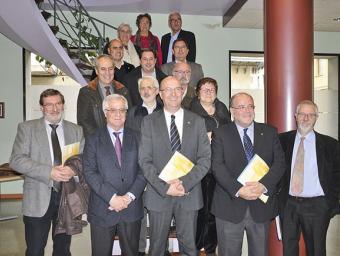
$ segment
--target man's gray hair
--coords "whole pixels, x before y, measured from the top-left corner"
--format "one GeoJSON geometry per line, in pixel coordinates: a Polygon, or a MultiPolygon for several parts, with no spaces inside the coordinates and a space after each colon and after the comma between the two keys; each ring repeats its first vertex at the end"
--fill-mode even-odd
{"type": "Polygon", "coordinates": [[[128,109],[128,103],[127,99],[123,96],[119,94],[111,94],[107,96],[106,96],[103,101],[102,105],[102,109],[105,114],[106,110],[107,108],[108,110],[109,104],[110,102],[114,100],[120,100],[124,101],[125,106],[124,106],[127,111],[128,109]]]}
{"type": "Polygon", "coordinates": [[[104,58],[107,58],[111,60],[112,62],[113,67],[115,67],[114,65],[114,61],[111,55],[105,54],[101,54],[103,55],[99,55],[95,60],[95,68],[98,73],[99,69],[99,61],[104,58]]]}
{"type": "Polygon", "coordinates": [[[117,32],[121,31],[124,27],[127,27],[130,32],[131,33],[132,33],[132,29],[130,25],[126,23],[122,23],[118,26],[117,31],[117,32]]]}
{"type": "Polygon", "coordinates": [[[159,84],[158,80],[151,76],[143,76],[142,78],[138,79],[138,89],[140,92],[140,87],[143,81],[150,80],[153,82],[153,87],[157,89],[159,89],[159,84]]]}
{"type": "Polygon", "coordinates": [[[229,103],[230,108],[236,107],[234,105],[235,98],[242,95],[244,96],[248,96],[252,101],[253,103],[254,101],[253,97],[249,94],[245,92],[240,92],[235,94],[231,97],[230,101],[230,105],[229,103]]]}
{"type": "Polygon", "coordinates": [[[299,112],[299,108],[300,109],[302,105],[309,105],[313,107],[314,107],[315,111],[315,112],[318,116],[318,108],[317,104],[310,100],[304,100],[300,102],[299,103],[296,108],[296,114],[300,113],[299,112]]]}

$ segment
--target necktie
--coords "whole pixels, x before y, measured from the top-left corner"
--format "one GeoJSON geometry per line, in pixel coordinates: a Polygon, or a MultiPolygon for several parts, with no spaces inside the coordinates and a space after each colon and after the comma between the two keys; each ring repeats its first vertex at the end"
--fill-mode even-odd
{"type": "Polygon", "coordinates": [[[121,166],[121,161],[122,149],[121,140],[120,142],[119,134],[122,132],[113,132],[114,135],[116,139],[115,141],[115,145],[114,145],[117,158],[120,166],[121,166]]]}
{"type": "Polygon", "coordinates": [[[106,96],[110,95],[111,94],[110,90],[110,86],[106,86],[104,87],[106,91],[106,96]]]}
{"type": "MultiPolygon", "coordinates": [[[[61,164],[62,160],[62,155],[60,146],[56,130],[58,126],[59,125],[53,124],[49,124],[52,129],[51,134],[51,139],[53,151],[54,161],[54,166],[57,166],[61,164]]],[[[60,182],[54,181],[53,182],[53,186],[54,188],[57,192],[60,191],[60,182]]]]}
{"type": "Polygon", "coordinates": [[[180,137],[178,131],[175,121],[175,116],[173,115],[171,115],[170,133],[171,148],[172,152],[179,151],[180,151],[181,147],[180,137]]]}
{"type": "Polygon", "coordinates": [[[244,148],[245,152],[248,162],[251,160],[254,155],[254,149],[250,138],[247,134],[247,132],[248,128],[243,129],[244,132],[243,139],[244,148]]]}
{"type": "Polygon", "coordinates": [[[304,175],[304,141],[305,137],[301,137],[297,152],[293,170],[291,185],[291,191],[294,195],[298,195],[303,191],[304,175]]]}

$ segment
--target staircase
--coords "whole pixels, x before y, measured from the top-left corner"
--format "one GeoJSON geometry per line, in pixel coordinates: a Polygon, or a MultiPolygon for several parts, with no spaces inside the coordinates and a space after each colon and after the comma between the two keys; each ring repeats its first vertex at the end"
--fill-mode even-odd
{"type": "Polygon", "coordinates": [[[85,79],[87,81],[89,81],[92,73],[95,57],[103,52],[105,46],[108,42],[110,38],[106,35],[116,35],[116,27],[110,25],[90,16],[79,0],[34,0],[40,10],[41,14],[48,24],[51,30],[58,40],[58,41],[85,79]]]}

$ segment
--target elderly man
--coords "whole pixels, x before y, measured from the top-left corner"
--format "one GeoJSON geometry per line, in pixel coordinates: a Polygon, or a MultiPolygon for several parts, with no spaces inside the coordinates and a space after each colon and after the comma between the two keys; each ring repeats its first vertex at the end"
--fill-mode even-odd
{"type": "Polygon", "coordinates": [[[160,83],[166,76],[161,70],[156,67],[155,67],[157,59],[156,57],[156,53],[149,49],[145,49],[141,51],[141,66],[140,66],[136,68],[131,72],[127,75],[124,83],[129,90],[131,95],[132,101],[132,105],[138,105],[142,104],[142,99],[139,93],[138,88],[138,79],[145,76],[151,76],[155,78],[160,83]]]}
{"type": "Polygon", "coordinates": [[[190,109],[191,103],[194,98],[196,94],[194,87],[189,86],[190,81],[191,77],[191,69],[189,64],[184,62],[185,63],[176,63],[171,74],[179,80],[183,90],[182,103],[181,102],[182,107],[186,109],[190,109]]]}
{"type": "Polygon", "coordinates": [[[62,148],[66,145],[78,142],[81,142],[81,150],[83,146],[83,135],[81,127],[63,119],[64,103],[64,97],[59,91],[52,89],[48,89],[41,93],[39,102],[43,117],[39,119],[27,121],[19,124],[18,129],[10,159],[10,167],[24,175],[23,208],[23,218],[25,226],[26,255],[30,256],[37,255],[44,255],[44,249],[46,245],[50,228],[52,223],[53,255],[60,255],[71,256],[70,252],[71,236],[64,233],[53,235],[56,227],[61,195],[61,182],[69,181],[75,174],[70,167],[63,166],[62,159],[62,148]]]}
{"type": "Polygon", "coordinates": [[[173,12],[169,14],[168,20],[168,24],[171,30],[171,33],[168,33],[162,36],[161,43],[162,52],[163,58],[163,64],[171,62],[175,60],[172,52],[174,40],[182,38],[187,42],[189,50],[189,54],[187,58],[188,61],[195,62],[196,56],[196,42],[194,33],[188,31],[182,30],[182,20],[181,16],[179,12],[173,12]]]}
{"type": "Polygon", "coordinates": [[[98,128],[104,127],[106,123],[105,117],[101,107],[103,99],[106,96],[114,93],[123,95],[128,101],[130,105],[130,101],[131,103],[129,92],[127,88],[121,83],[115,80],[114,79],[114,63],[113,58],[109,55],[101,55],[96,58],[95,65],[95,69],[98,77],[90,82],[87,86],[81,88],[79,92],[77,103],[77,120],[78,124],[82,126],[84,130],[85,137],[94,132],[98,128]]]}
{"type": "MultiPolygon", "coordinates": [[[[134,130],[140,134],[141,130],[141,124],[144,117],[158,110],[162,109],[162,105],[156,98],[159,92],[159,85],[158,81],[154,78],[150,76],[146,76],[138,79],[138,84],[139,92],[143,101],[141,105],[134,106],[129,110],[127,115],[126,126],[134,130]]],[[[145,207],[144,216],[142,221],[140,238],[139,245],[139,255],[145,255],[146,244],[147,228],[147,211],[145,207]]]]}
{"type": "Polygon", "coordinates": [[[301,233],[303,234],[308,256],[326,256],[326,235],[330,220],[334,215],[334,210],[339,206],[340,180],[340,154],[338,141],[328,136],[320,134],[314,131],[314,126],[318,118],[318,107],[313,101],[305,100],[298,104],[295,115],[297,125],[297,129],[280,135],[281,143],[286,155],[286,171],[281,183],[282,187],[279,195],[280,215],[283,220],[282,224],[283,236],[283,251],[285,256],[295,256],[299,255],[299,241],[301,233]]]}
{"type": "Polygon", "coordinates": [[[212,146],[212,171],[216,180],[216,184],[212,206],[212,213],[216,216],[216,221],[218,244],[218,255],[228,255],[232,256],[241,255],[244,230],[247,234],[248,248],[249,255],[260,256],[264,256],[268,255],[268,233],[270,220],[273,218],[277,211],[276,187],[284,172],[284,153],[281,147],[276,129],[268,125],[260,123],[254,122],[255,115],[253,98],[249,94],[240,92],[231,97],[230,108],[234,121],[225,125],[221,126],[213,131],[212,146]],[[256,153],[261,158],[269,165],[269,172],[261,179],[257,182],[246,182],[244,186],[237,180],[239,176],[256,153]],[[265,203],[258,198],[263,194],[268,195],[268,201],[265,203]]]}
{"type": "Polygon", "coordinates": [[[162,109],[162,105],[158,100],[157,102],[157,98],[159,91],[159,83],[154,77],[150,76],[144,76],[138,80],[138,89],[142,99],[143,103],[139,105],[134,106],[129,110],[127,115],[126,126],[140,133],[141,128],[141,124],[144,117],[158,110],[162,109]]]}
{"type": "Polygon", "coordinates": [[[191,69],[191,76],[189,84],[191,87],[196,88],[197,84],[200,79],[204,77],[202,67],[200,64],[190,61],[187,60],[187,58],[189,51],[187,42],[183,39],[179,38],[174,41],[172,50],[176,59],[172,62],[166,63],[161,66],[161,70],[167,75],[171,75],[173,71],[173,69],[176,63],[188,63],[191,69]]]}
{"type": "Polygon", "coordinates": [[[164,79],[161,84],[160,95],[164,104],[164,109],[143,118],[141,132],[142,136],[139,154],[139,162],[148,183],[145,193],[145,205],[149,211],[150,223],[150,255],[155,256],[163,255],[166,249],[167,240],[171,221],[174,216],[176,222],[176,232],[179,243],[179,251],[183,255],[197,256],[198,252],[195,243],[197,216],[198,211],[203,205],[201,186],[200,180],[206,175],[210,166],[210,144],[206,132],[204,121],[202,118],[191,112],[181,108],[181,104],[183,92],[180,82],[174,77],[171,76],[164,79]],[[193,162],[194,166],[188,174],[180,178],[166,182],[159,178],[159,175],[165,166],[176,151],[181,153],[193,162]]]}
{"type": "Polygon", "coordinates": [[[123,49],[124,52],[123,57],[123,61],[124,61],[131,64],[135,67],[138,67],[140,64],[140,59],[137,52],[141,50],[140,49],[136,49],[134,44],[132,43],[130,39],[132,34],[132,30],[129,24],[123,23],[121,23],[117,29],[118,38],[120,39],[123,44],[124,48],[123,49]]]}
{"type": "Polygon", "coordinates": [[[121,249],[123,255],[130,256],[134,256],[138,255],[138,245],[141,220],[143,216],[143,206],[141,195],[145,186],[145,180],[138,164],[138,134],[128,128],[124,127],[128,105],[128,101],[121,95],[113,94],[106,97],[103,102],[102,107],[108,124],[104,128],[97,129],[95,133],[87,137],[84,150],[83,162],[85,178],[91,189],[88,214],[88,219],[91,229],[91,243],[93,256],[112,256],[113,237],[118,233],[121,249]]]}
{"type": "MultiPolygon", "coordinates": [[[[133,65],[123,61],[123,48],[124,50],[123,43],[118,39],[115,39],[111,40],[108,47],[108,52],[110,56],[111,54],[114,64],[114,79],[119,82],[123,83],[125,76],[134,69],[133,65]]],[[[97,76],[96,71],[94,70],[92,75],[91,80],[95,79],[97,76]]]]}

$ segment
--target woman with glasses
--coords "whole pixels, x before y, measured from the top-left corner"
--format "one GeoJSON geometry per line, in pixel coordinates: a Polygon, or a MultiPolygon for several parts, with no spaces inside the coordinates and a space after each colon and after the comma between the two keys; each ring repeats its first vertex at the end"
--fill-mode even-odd
{"type": "MultiPolygon", "coordinates": [[[[204,118],[208,136],[210,140],[213,129],[218,127],[231,121],[229,111],[225,104],[217,99],[217,92],[218,86],[216,80],[210,77],[206,77],[199,80],[196,89],[197,98],[193,99],[190,110],[196,113],[204,118]]],[[[214,189],[216,183],[210,170],[207,175],[201,181],[204,203],[204,207],[199,212],[197,222],[196,245],[198,249],[204,248],[206,255],[216,255],[215,252],[217,244],[217,238],[215,221],[215,217],[210,212],[214,189]]]]}

